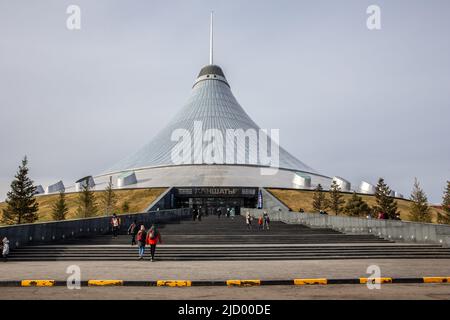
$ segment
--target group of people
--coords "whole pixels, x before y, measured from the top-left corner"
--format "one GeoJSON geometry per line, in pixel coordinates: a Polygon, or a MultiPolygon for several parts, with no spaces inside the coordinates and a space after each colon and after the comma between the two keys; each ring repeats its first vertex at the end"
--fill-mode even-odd
{"type": "MultiPolygon", "coordinates": [[[[161,234],[157,228],[154,224],[147,231],[144,225],[139,225],[135,219],[128,228],[127,232],[131,237],[131,246],[138,245],[138,259],[143,261],[146,247],[149,244],[150,248],[151,261],[153,262],[155,258],[156,247],[158,243],[162,242],[161,234]]],[[[111,217],[111,225],[114,239],[118,236],[121,224],[120,218],[115,214],[111,217]]]]}
{"type": "Polygon", "coordinates": [[[148,231],[146,229],[144,225],[140,225],[138,228],[138,223],[134,220],[128,229],[128,234],[131,235],[131,246],[138,245],[138,259],[141,260],[144,258],[145,248],[148,244],[150,246],[150,250],[151,260],[153,262],[155,258],[156,246],[157,244],[162,242],[161,234],[155,225],[152,225],[148,231]]]}
{"type": "Polygon", "coordinates": [[[222,215],[228,217],[226,218],[230,218],[230,216],[233,220],[235,216],[235,207],[229,208],[222,207],[217,209],[217,213],[218,219],[220,219],[222,215]]]}
{"type": "Polygon", "coordinates": [[[2,253],[2,257],[5,263],[7,260],[7,258],[9,254],[9,241],[7,237],[5,237],[2,240],[1,244],[0,242],[0,252],[2,253]]]}
{"type": "Polygon", "coordinates": [[[194,222],[196,220],[201,221],[202,216],[203,214],[201,206],[198,208],[194,208],[192,211],[192,216],[194,222]]]}
{"type": "MultiPolygon", "coordinates": [[[[263,214],[263,215],[258,218],[258,229],[261,230],[265,230],[265,229],[269,230],[270,228],[270,218],[267,212],[265,210],[263,214]]],[[[245,219],[247,227],[248,230],[252,230],[252,222],[254,219],[254,218],[250,213],[248,210],[246,213],[246,217],[245,219]]]]}

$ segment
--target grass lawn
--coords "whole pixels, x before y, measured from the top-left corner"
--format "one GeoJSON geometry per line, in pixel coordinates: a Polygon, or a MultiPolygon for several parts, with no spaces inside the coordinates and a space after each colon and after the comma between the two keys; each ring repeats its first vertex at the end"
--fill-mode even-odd
{"type": "MultiPolygon", "coordinates": [[[[286,189],[268,189],[272,194],[292,210],[298,212],[301,207],[307,212],[313,212],[312,202],[313,192],[308,190],[286,189]]],[[[405,199],[396,199],[399,212],[402,220],[409,220],[409,213],[410,201],[405,199]]],[[[376,203],[375,196],[371,195],[359,195],[367,202],[369,206],[374,206],[376,203]]],[[[436,222],[437,212],[440,209],[431,208],[433,222],[436,222]]],[[[343,199],[346,200],[350,198],[352,194],[350,193],[343,193],[343,199]]],[[[333,214],[330,210],[326,210],[329,214],[333,214]]]]}
{"type": "MultiPolygon", "coordinates": [[[[118,213],[121,213],[121,208],[124,203],[128,202],[130,210],[128,211],[133,213],[141,212],[145,209],[158,197],[167,189],[165,188],[152,188],[148,189],[130,189],[114,190],[117,197],[117,203],[118,213]]],[[[59,194],[53,194],[49,195],[45,195],[37,196],[36,199],[39,204],[39,222],[48,221],[52,221],[51,213],[53,204],[58,198],[59,194]]],[[[76,218],[78,217],[76,216],[78,193],[66,193],[66,200],[69,210],[67,215],[67,219],[76,218]]],[[[98,215],[104,215],[104,208],[101,208],[99,199],[104,191],[94,191],[97,202],[99,208],[98,215]]],[[[0,212],[6,207],[6,203],[2,202],[0,204],[0,212]]]]}

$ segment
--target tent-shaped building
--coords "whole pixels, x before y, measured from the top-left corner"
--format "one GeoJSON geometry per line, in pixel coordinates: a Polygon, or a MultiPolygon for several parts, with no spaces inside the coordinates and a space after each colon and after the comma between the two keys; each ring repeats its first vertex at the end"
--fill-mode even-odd
{"type": "Polygon", "coordinates": [[[216,65],[208,65],[202,68],[193,86],[191,94],[184,106],[154,138],[140,150],[124,159],[110,168],[103,174],[95,178],[96,181],[107,179],[111,176],[116,179],[127,172],[135,172],[137,179],[136,187],[187,186],[242,186],[265,187],[299,188],[295,181],[299,174],[311,181],[308,187],[313,187],[319,183],[325,186],[330,184],[331,178],[321,174],[292,155],[272,140],[269,129],[265,136],[260,128],[247,114],[235,98],[228,82],[221,68],[216,65]],[[271,151],[279,153],[273,162],[263,160],[264,156],[271,157],[271,151]],[[260,156],[261,144],[267,146],[264,155],[260,156]],[[176,139],[180,131],[185,139],[176,139]],[[277,170],[264,170],[272,167],[277,170]]]}
{"type": "Polygon", "coordinates": [[[150,142],[135,153],[125,157],[102,174],[95,176],[96,188],[106,185],[111,177],[116,186],[129,188],[176,187],[193,187],[179,192],[179,194],[191,194],[196,192],[191,188],[225,187],[248,188],[242,192],[255,195],[254,190],[261,187],[311,189],[320,183],[325,189],[331,184],[331,178],[320,173],[304,163],[279,146],[277,132],[268,129],[263,131],[243,109],[231,91],[231,87],[221,67],[213,63],[212,46],[212,27],[211,30],[210,63],[201,69],[192,87],[192,91],[185,104],[168,122],[168,123],[150,142]],[[126,186],[120,183],[129,172],[133,172],[133,182],[126,186]]]}

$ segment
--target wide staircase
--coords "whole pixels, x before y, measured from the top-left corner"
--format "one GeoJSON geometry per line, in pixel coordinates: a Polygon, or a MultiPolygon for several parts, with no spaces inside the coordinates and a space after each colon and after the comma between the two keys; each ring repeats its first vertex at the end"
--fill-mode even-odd
{"type": "MultiPolygon", "coordinates": [[[[233,218],[209,216],[199,221],[185,220],[158,225],[163,242],[157,249],[157,259],[165,261],[174,260],[184,261],[207,260],[305,260],[328,259],[379,259],[384,258],[407,259],[426,259],[437,258],[450,259],[450,249],[438,245],[397,243],[371,235],[357,234],[346,234],[330,229],[315,229],[302,225],[271,221],[270,230],[260,230],[254,220],[251,231],[247,228],[244,217],[238,216],[233,218]]],[[[52,261],[61,260],[72,261],[137,260],[137,246],[131,246],[130,236],[125,234],[127,226],[123,226],[121,233],[117,238],[107,235],[88,238],[68,240],[54,245],[38,245],[18,248],[11,252],[10,261],[52,261]]]]}

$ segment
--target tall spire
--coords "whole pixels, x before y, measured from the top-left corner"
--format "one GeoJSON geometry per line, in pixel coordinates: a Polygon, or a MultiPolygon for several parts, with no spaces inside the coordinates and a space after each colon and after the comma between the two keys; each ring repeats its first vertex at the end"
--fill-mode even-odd
{"type": "Polygon", "coordinates": [[[213,11],[211,11],[210,26],[210,62],[209,60],[210,65],[213,65],[213,11]]]}

